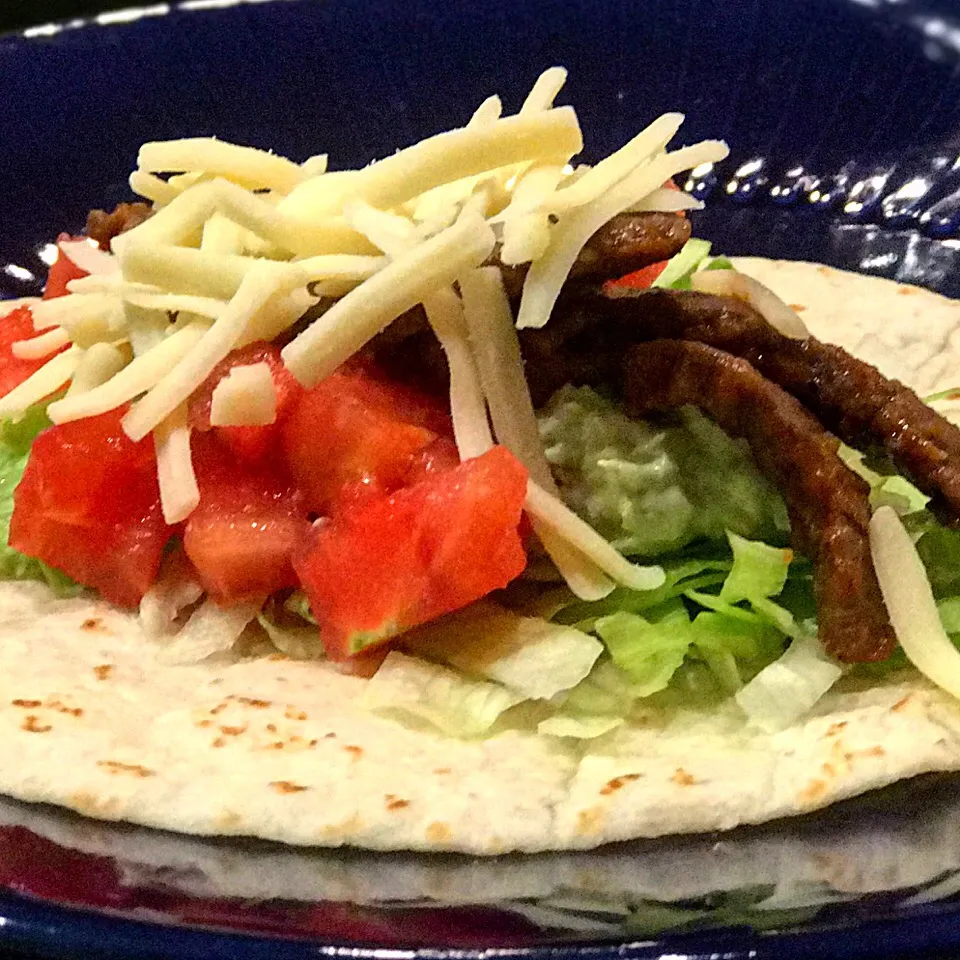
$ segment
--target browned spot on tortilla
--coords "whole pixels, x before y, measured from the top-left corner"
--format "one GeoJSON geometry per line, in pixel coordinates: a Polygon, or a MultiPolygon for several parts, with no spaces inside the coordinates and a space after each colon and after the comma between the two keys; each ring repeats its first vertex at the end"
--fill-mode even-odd
{"type": "Polygon", "coordinates": [[[347,745],[342,748],[347,752],[350,753],[352,757],[355,761],[360,759],[364,753],[363,748],[353,745],[347,745]]]}
{"type": "Polygon", "coordinates": [[[46,707],[60,713],[77,717],[83,716],[83,708],[72,708],[58,700],[52,700],[47,702],[46,707]]]}
{"type": "Polygon", "coordinates": [[[324,739],[335,739],[338,735],[334,732],[329,732],[324,735],[324,739]]]}
{"type": "Polygon", "coordinates": [[[297,709],[289,705],[286,708],[284,715],[286,719],[301,721],[304,721],[308,719],[308,714],[305,712],[297,709]]]}
{"type": "Polygon", "coordinates": [[[221,736],[219,736],[213,740],[211,744],[213,748],[221,748],[225,746],[227,742],[225,738],[221,736]]]}
{"type": "Polygon", "coordinates": [[[829,276],[833,271],[829,267],[823,266],[818,266],[817,269],[821,274],[829,276]]]}
{"type": "Polygon", "coordinates": [[[247,725],[244,724],[239,726],[231,726],[221,725],[219,728],[222,734],[229,736],[239,736],[247,730],[247,725]]]}
{"type": "Polygon", "coordinates": [[[828,762],[823,763],[821,768],[824,774],[830,777],[836,777],[836,770],[834,766],[828,762]]]}
{"type": "Polygon", "coordinates": [[[69,806],[81,813],[98,817],[109,816],[119,811],[120,803],[119,798],[110,798],[104,799],[84,791],[81,791],[67,796],[67,802],[69,806]]]}
{"type": "Polygon", "coordinates": [[[392,794],[386,794],[385,797],[387,809],[392,811],[406,808],[411,805],[409,800],[399,798],[392,794]]]}
{"type": "Polygon", "coordinates": [[[216,825],[223,830],[229,830],[238,827],[243,823],[243,819],[239,814],[234,811],[226,811],[216,818],[216,825]]]}
{"type": "Polygon", "coordinates": [[[265,727],[266,731],[272,733],[276,733],[277,729],[276,725],[272,723],[268,723],[265,727]]]}
{"type": "Polygon", "coordinates": [[[320,742],[316,739],[311,739],[308,743],[308,747],[312,748],[317,746],[316,745],[320,742]]]}
{"type": "Polygon", "coordinates": [[[830,724],[826,732],[826,736],[835,736],[847,726],[847,721],[841,721],[830,724]]]}
{"type": "Polygon", "coordinates": [[[297,784],[290,781],[272,781],[269,785],[274,791],[280,794],[292,794],[307,791],[308,787],[297,784]]]}
{"type": "Polygon", "coordinates": [[[577,823],[576,832],[582,835],[589,835],[598,832],[602,824],[604,817],[604,813],[601,807],[591,807],[579,811],[577,815],[577,823]]]}
{"type": "Polygon", "coordinates": [[[600,795],[609,795],[617,791],[629,782],[634,781],[644,776],[639,773],[631,773],[612,778],[600,790],[600,795]]]}
{"type": "Polygon", "coordinates": [[[284,661],[288,659],[287,655],[277,652],[276,653],[270,654],[267,658],[267,660],[275,662],[284,661]]]}
{"type": "Polygon", "coordinates": [[[103,618],[95,617],[93,618],[88,618],[82,622],[80,629],[86,631],[97,631],[101,629],[103,625],[103,618]]]}
{"type": "Polygon", "coordinates": [[[196,725],[201,728],[208,728],[212,726],[212,722],[208,717],[197,722],[196,725]]]}
{"type": "Polygon", "coordinates": [[[156,775],[154,771],[141,765],[124,763],[117,761],[107,760],[97,762],[97,766],[102,767],[112,774],[129,774],[137,777],[144,778],[151,777],[156,775]]]}
{"type": "Polygon", "coordinates": [[[256,708],[257,709],[264,709],[271,706],[271,701],[243,696],[237,696],[233,697],[238,703],[256,708]]]}
{"type": "Polygon", "coordinates": [[[426,829],[426,838],[429,842],[437,844],[447,842],[451,839],[452,835],[449,825],[441,821],[434,821],[429,824],[426,829]]]}
{"type": "Polygon", "coordinates": [[[325,838],[330,837],[341,837],[351,834],[357,834],[362,830],[364,823],[360,816],[355,813],[339,823],[333,823],[324,825],[318,830],[318,835],[325,838]]]}
{"type": "Polygon", "coordinates": [[[451,769],[447,767],[438,768],[433,771],[435,775],[445,775],[451,773],[451,769]]]}
{"type": "Polygon", "coordinates": [[[104,681],[112,674],[114,667],[112,664],[102,664],[93,667],[93,672],[97,680],[104,681]]]}
{"type": "Polygon", "coordinates": [[[804,311],[807,309],[806,305],[797,303],[789,304],[789,305],[794,311],[799,313],[804,311]]]}
{"type": "Polygon", "coordinates": [[[694,785],[696,782],[695,778],[681,767],[678,767],[673,775],[670,779],[675,783],[682,787],[694,785]]]}
{"type": "Polygon", "coordinates": [[[908,694],[902,698],[890,708],[891,712],[899,712],[903,710],[912,699],[912,694],[908,694]]]}
{"type": "Polygon", "coordinates": [[[283,750],[286,744],[282,741],[275,741],[268,745],[265,749],[283,750]]]}
{"type": "Polygon", "coordinates": [[[812,779],[800,793],[800,798],[801,802],[815,802],[823,798],[827,792],[827,783],[821,779],[812,779]]]}
{"type": "Polygon", "coordinates": [[[222,702],[210,710],[210,714],[215,716],[222,712],[228,705],[226,702],[222,702]]]}
{"type": "Polygon", "coordinates": [[[38,700],[16,699],[11,702],[13,706],[24,708],[36,708],[42,706],[42,701],[38,700]]]}
{"type": "Polygon", "coordinates": [[[848,752],[844,755],[848,762],[852,761],[857,757],[880,757],[885,755],[885,749],[880,745],[876,745],[872,747],[848,752]]]}
{"type": "Polygon", "coordinates": [[[917,288],[906,286],[898,286],[897,291],[898,295],[905,296],[914,295],[920,292],[917,288]]]}
{"type": "Polygon", "coordinates": [[[31,714],[26,716],[21,724],[21,729],[28,732],[35,733],[45,733],[52,729],[51,725],[47,724],[40,724],[37,717],[31,714]]]}

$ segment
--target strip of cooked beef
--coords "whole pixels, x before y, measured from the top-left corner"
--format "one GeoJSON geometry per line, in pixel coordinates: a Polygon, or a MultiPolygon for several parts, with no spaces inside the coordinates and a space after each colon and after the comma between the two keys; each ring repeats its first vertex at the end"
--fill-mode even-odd
{"type": "Polygon", "coordinates": [[[766,379],[747,361],[700,343],[676,340],[657,340],[629,347],[624,364],[627,411],[634,416],[690,404],[700,407],[730,435],[746,439],[760,470],[781,490],[789,512],[793,545],[813,562],[820,637],[829,653],[846,662],[864,662],[888,658],[896,643],[874,572],[869,547],[869,486],[837,457],[838,440],[826,431],[794,397],[766,379]]]}
{"type": "Polygon", "coordinates": [[[525,331],[522,340],[530,376],[539,401],[567,381],[596,383],[616,381],[620,357],[626,344],[662,337],[700,341],[747,360],[765,376],[802,401],[826,427],[851,446],[866,450],[880,446],[899,469],[932,499],[931,507],[954,523],[960,515],[960,431],[919,399],[909,388],[882,375],[876,368],[841,349],[812,337],[799,341],[780,334],[746,303],[736,299],[692,292],[659,290],[640,292],[621,289],[570,288],[565,291],[544,331],[525,331]]]}
{"type": "Polygon", "coordinates": [[[85,234],[96,241],[102,249],[108,250],[112,239],[144,222],[152,213],[151,205],[140,202],[122,203],[109,212],[99,209],[92,210],[88,215],[85,234]]]}

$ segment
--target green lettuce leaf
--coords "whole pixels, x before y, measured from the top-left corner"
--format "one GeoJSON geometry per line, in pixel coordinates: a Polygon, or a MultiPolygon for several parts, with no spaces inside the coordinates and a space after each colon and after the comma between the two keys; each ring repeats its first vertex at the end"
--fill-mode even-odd
{"type": "Polygon", "coordinates": [[[709,254],[711,247],[710,242],[695,238],[691,238],[684,245],[667,263],[666,267],[650,285],[655,288],[678,289],[690,289],[690,275],[699,268],[701,264],[709,254]]]}
{"type": "Polygon", "coordinates": [[[27,464],[31,444],[37,435],[50,424],[45,405],[36,405],[28,410],[23,419],[16,423],[8,420],[0,421],[0,545],[0,579],[13,580],[35,580],[48,584],[60,597],[75,596],[83,589],[64,573],[36,559],[28,557],[8,545],[10,525],[14,507],[14,492],[22,477],[27,464]]]}

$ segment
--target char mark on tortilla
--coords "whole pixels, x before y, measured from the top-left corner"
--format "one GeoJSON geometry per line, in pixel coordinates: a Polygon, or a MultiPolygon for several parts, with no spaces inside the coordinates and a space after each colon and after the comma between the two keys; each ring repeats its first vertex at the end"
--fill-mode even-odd
{"type": "Polygon", "coordinates": [[[736,299],[692,292],[656,290],[638,292],[620,287],[608,292],[584,288],[570,288],[560,302],[543,337],[527,337],[527,344],[538,353],[530,368],[550,375],[549,388],[558,377],[584,382],[610,382],[625,345],[658,337],[699,341],[749,361],[763,375],[800,400],[824,426],[849,445],[869,452],[879,448],[923,492],[932,498],[931,508],[953,525],[960,516],[960,431],[919,399],[913,391],[838,347],[812,338],[797,340],[782,335],[749,305],[736,299]]]}
{"type": "Polygon", "coordinates": [[[693,404],[705,410],[728,434],[746,439],[760,470],[781,489],[788,509],[794,546],[813,562],[820,637],[828,653],[847,663],[886,659],[897,645],[872,565],[868,533],[870,515],[868,485],[837,457],[838,440],[826,431],[795,398],[765,378],[747,361],[701,343],[676,340],[656,340],[631,346],[624,361],[626,406],[632,416],[693,404]]]}

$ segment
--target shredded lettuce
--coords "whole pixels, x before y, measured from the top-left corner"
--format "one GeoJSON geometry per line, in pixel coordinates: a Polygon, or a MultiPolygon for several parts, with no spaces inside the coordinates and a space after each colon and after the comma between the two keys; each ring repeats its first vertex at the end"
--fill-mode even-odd
{"type": "Polygon", "coordinates": [[[480,601],[462,611],[433,622],[404,635],[402,641],[405,649],[429,660],[452,666],[465,675],[496,681],[528,699],[548,699],[573,687],[588,675],[603,649],[599,641],[578,629],[536,617],[521,616],[489,601],[480,601]]]}
{"type": "Polygon", "coordinates": [[[841,668],[828,657],[816,637],[804,637],[794,641],[782,656],[759,672],[744,688],[735,694],[735,699],[751,721],[762,729],[772,732],[785,728],[809,710],[842,674],[841,668]]]}
{"type": "Polygon", "coordinates": [[[454,670],[393,650],[366,685],[362,701],[367,708],[404,721],[414,720],[427,723],[447,735],[464,739],[484,736],[504,712],[525,698],[495,682],[469,680],[454,670]]]}
{"type": "Polygon", "coordinates": [[[710,242],[695,238],[691,238],[684,245],[667,263],[666,267],[650,285],[655,288],[682,289],[690,289],[690,275],[698,269],[709,254],[711,247],[710,242]]]}
{"type": "Polygon", "coordinates": [[[14,506],[14,492],[22,477],[28,461],[31,444],[37,435],[50,424],[44,404],[38,404],[28,410],[23,419],[16,423],[9,420],[0,421],[0,544],[0,579],[15,580],[36,580],[47,584],[57,595],[64,597],[77,595],[83,588],[62,572],[36,559],[28,557],[8,545],[10,524],[14,506]]]}

